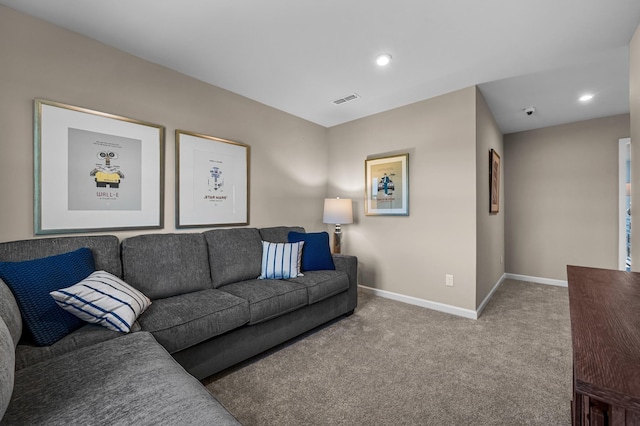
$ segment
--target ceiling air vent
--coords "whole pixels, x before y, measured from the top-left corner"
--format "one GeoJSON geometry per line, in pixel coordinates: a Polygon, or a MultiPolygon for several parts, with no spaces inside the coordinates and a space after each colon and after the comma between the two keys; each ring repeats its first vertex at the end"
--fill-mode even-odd
{"type": "Polygon", "coordinates": [[[332,102],[337,105],[338,105],[351,101],[355,100],[359,98],[359,95],[358,95],[354,93],[352,94],[351,94],[341,98],[333,100],[332,102]]]}

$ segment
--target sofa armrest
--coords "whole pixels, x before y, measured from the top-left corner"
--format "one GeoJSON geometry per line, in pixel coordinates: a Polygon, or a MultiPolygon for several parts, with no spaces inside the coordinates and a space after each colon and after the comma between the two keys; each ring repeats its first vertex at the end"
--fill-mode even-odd
{"type": "Polygon", "coordinates": [[[347,275],[349,280],[348,299],[348,306],[350,312],[355,309],[357,305],[357,289],[358,281],[357,277],[358,271],[358,262],[356,256],[339,254],[332,254],[333,260],[337,271],[344,271],[347,275]]]}

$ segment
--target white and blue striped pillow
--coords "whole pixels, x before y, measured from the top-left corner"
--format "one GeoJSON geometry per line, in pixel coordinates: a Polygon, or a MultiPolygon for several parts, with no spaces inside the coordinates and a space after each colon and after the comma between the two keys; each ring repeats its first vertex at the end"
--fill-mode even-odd
{"type": "Polygon", "coordinates": [[[113,331],[128,333],[139,315],[143,313],[151,303],[146,296],[117,277],[105,271],[95,271],[86,278],[73,286],[50,292],[50,294],[60,307],[89,323],[99,324],[113,331]]]}
{"type": "Polygon", "coordinates": [[[303,242],[289,243],[276,243],[263,241],[262,266],[262,270],[259,279],[281,279],[294,278],[301,275],[300,270],[303,242]]]}

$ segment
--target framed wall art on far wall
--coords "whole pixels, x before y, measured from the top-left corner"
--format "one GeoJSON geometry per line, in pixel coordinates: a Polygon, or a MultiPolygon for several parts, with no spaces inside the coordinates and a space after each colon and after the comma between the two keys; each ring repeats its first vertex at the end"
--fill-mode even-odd
{"type": "Polygon", "coordinates": [[[249,170],[250,146],[241,143],[176,129],[176,228],[249,225],[249,170]]]}
{"type": "Polygon", "coordinates": [[[386,157],[365,159],[365,214],[370,216],[373,215],[392,215],[409,216],[409,153],[386,157]]]}
{"type": "Polygon", "coordinates": [[[164,127],[134,119],[36,98],[34,106],[34,234],[44,234],[135,229],[163,228],[164,180],[164,127]]]}
{"type": "Polygon", "coordinates": [[[490,149],[490,175],[489,179],[490,189],[490,213],[499,213],[500,182],[500,156],[494,149],[490,149]]]}

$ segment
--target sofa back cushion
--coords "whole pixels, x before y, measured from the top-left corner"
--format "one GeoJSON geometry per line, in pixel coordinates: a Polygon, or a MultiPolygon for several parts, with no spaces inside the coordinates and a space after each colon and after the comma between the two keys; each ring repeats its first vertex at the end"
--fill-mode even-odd
{"type": "Polygon", "coordinates": [[[96,269],[106,271],[119,277],[122,277],[122,269],[120,259],[120,244],[118,238],[112,235],[105,235],[101,236],[82,236],[47,238],[35,239],[0,243],[0,262],[10,261],[13,262],[29,260],[52,256],[70,252],[85,247],[91,249],[96,269]]]}
{"type": "Polygon", "coordinates": [[[197,233],[187,233],[185,234],[152,234],[140,235],[122,240],[122,260],[124,275],[124,281],[139,290],[152,300],[212,288],[207,247],[203,234],[197,233]]]}
{"type": "Polygon", "coordinates": [[[262,240],[265,241],[279,243],[285,243],[289,242],[288,237],[289,232],[305,233],[305,228],[297,226],[290,227],[282,226],[277,227],[262,228],[259,230],[262,240]]]}
{"type": "Polygon", "coordinates": [[[209,261],[214,288],[241,281],[257,278],[261,272],[262,246],[260,232],[254,228],[237,228],[233,229],[219,229],[204,232],[209,252],[209,261]]]}
{"type": "Polygon", "coordinates": [[[15,349],[12,336],[2,317],[0,317],[0,420],[3,417],[11,398],[13,390],[15,369],[15,349]]]}

